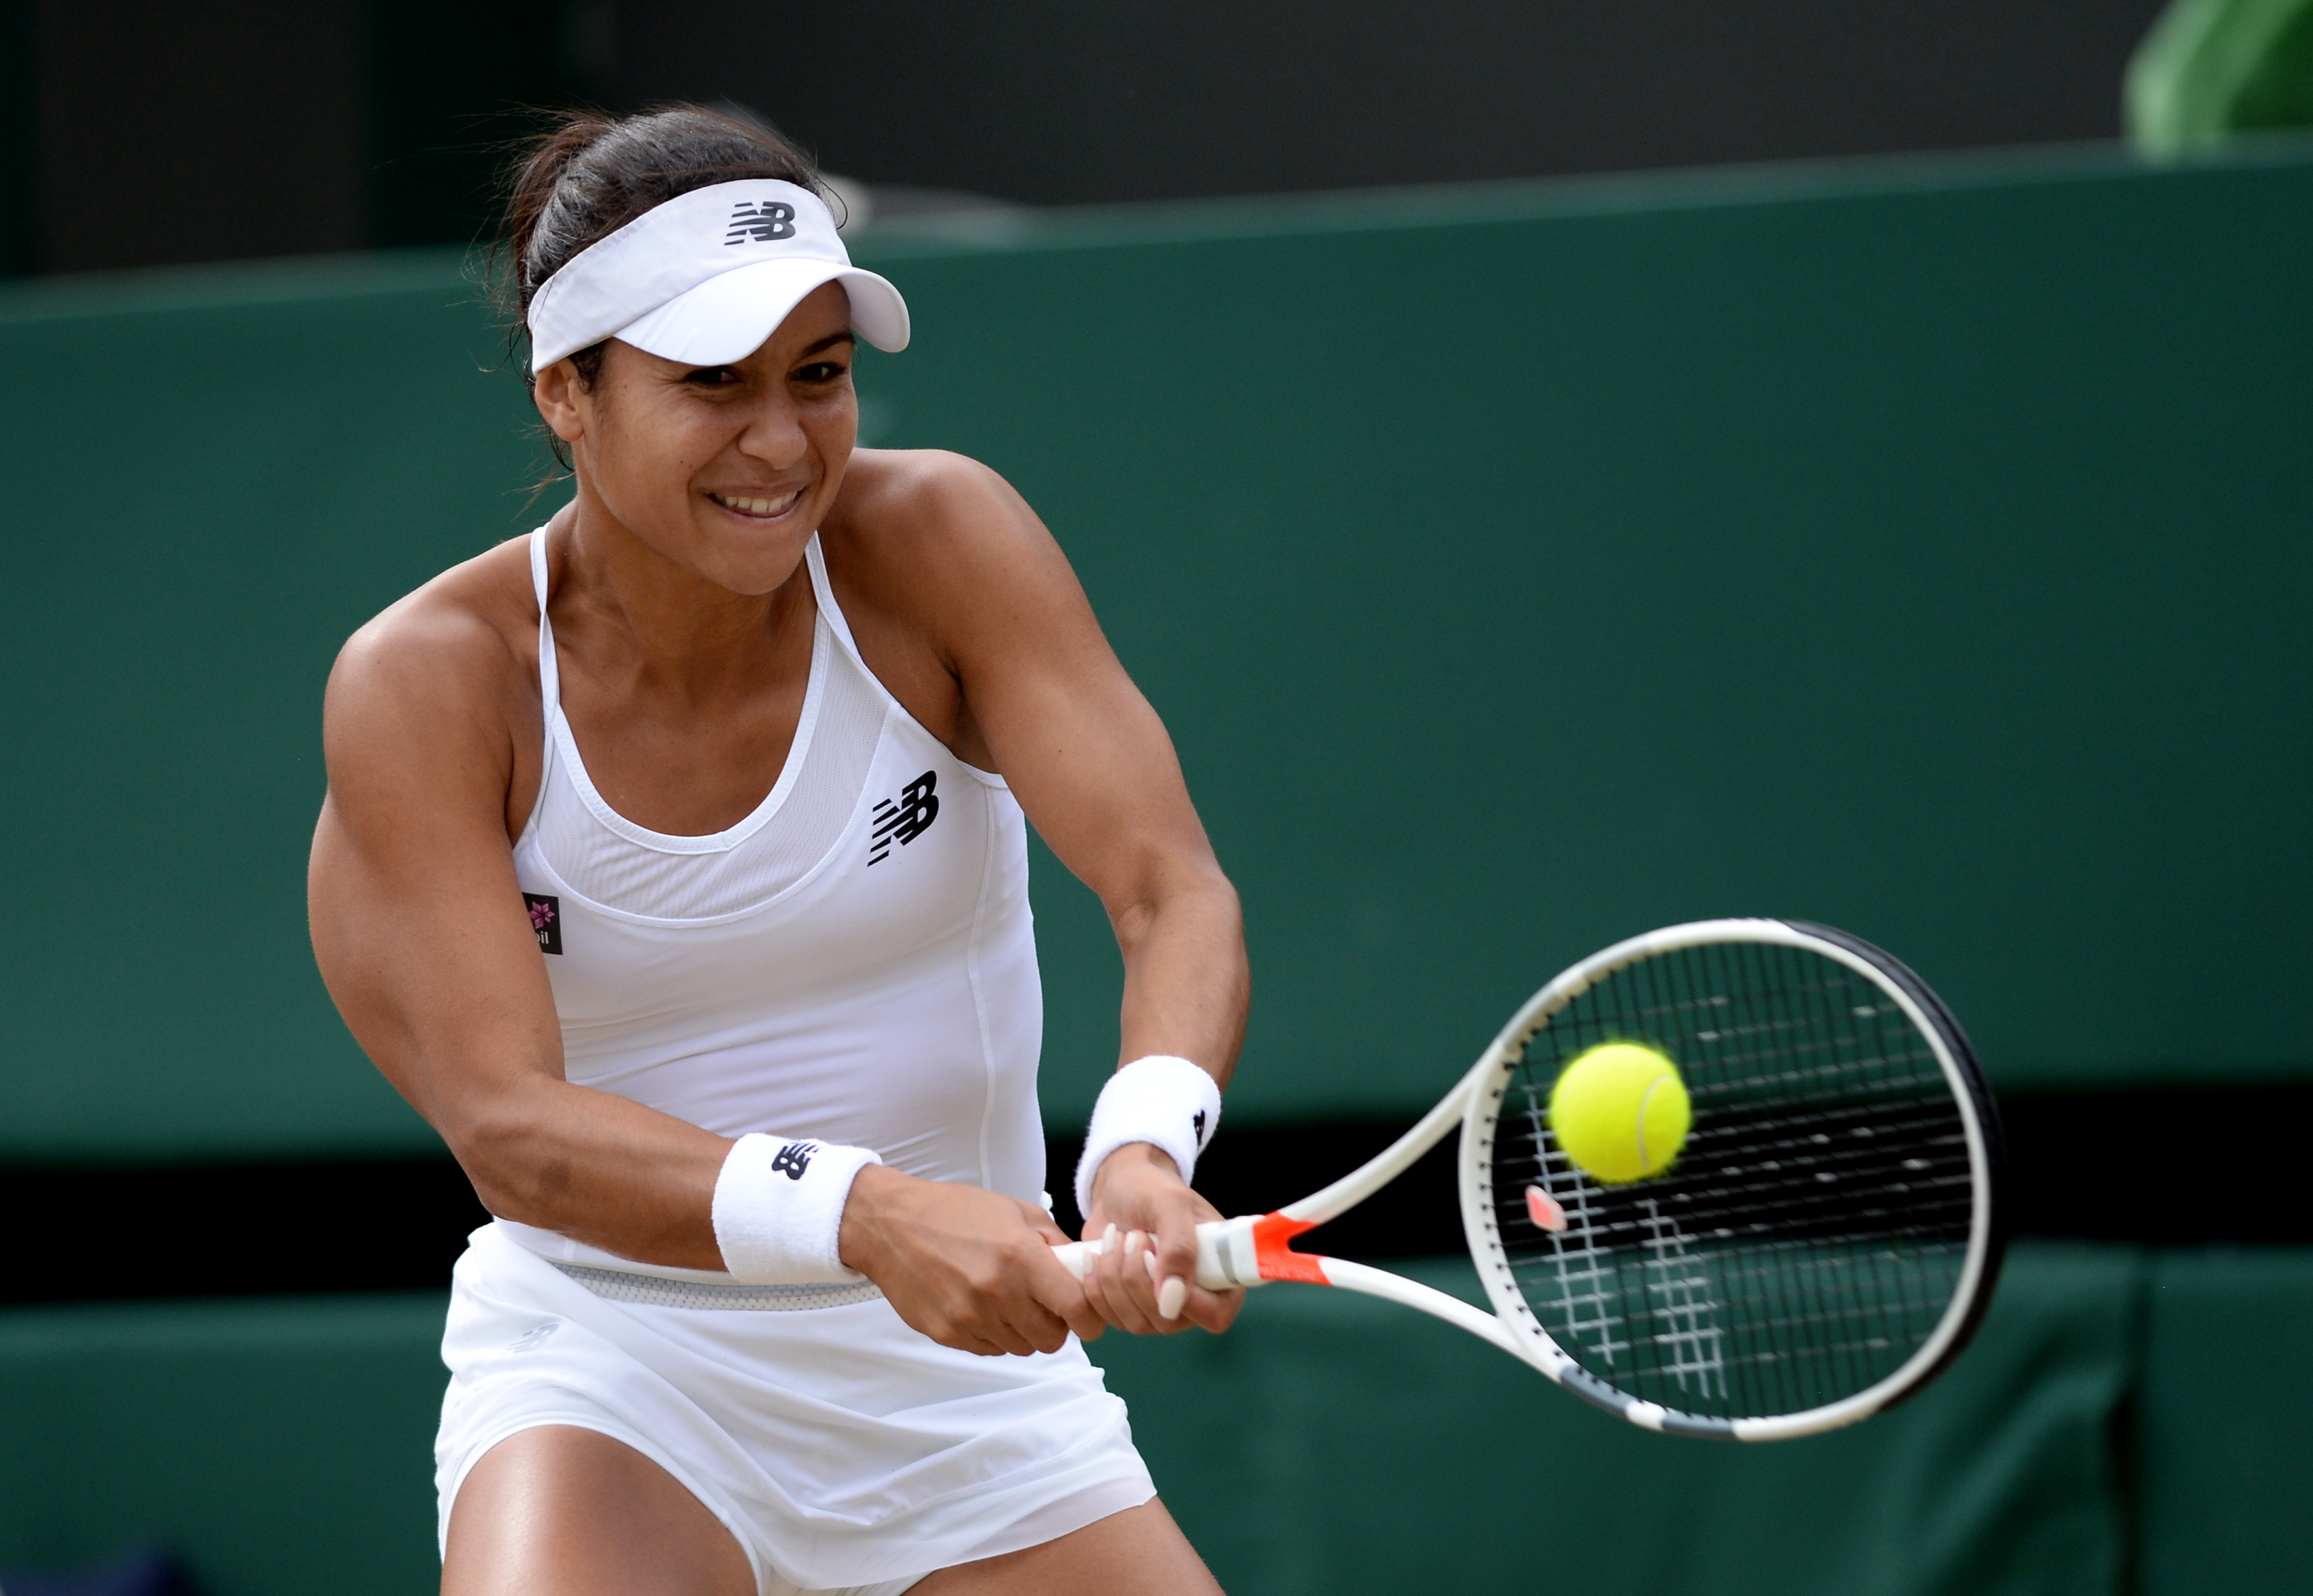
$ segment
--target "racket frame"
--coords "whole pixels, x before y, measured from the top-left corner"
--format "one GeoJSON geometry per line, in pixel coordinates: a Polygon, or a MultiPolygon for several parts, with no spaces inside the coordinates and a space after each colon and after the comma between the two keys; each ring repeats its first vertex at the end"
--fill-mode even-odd
{"type": "MultiPolygon", "coordinates": [[[[1198,1282],[1209,1289],[1247,1288],[1281,1280],[1325,1285],[1392,1301],[1449,1322],[1501,1348],[1595,1406],[1646,1429],[1748,1442],[1786,1439],[1841,1427],[1881,1411],[1921,1387],[1957,1354],[1987,1304],[2001,1258],[1995,1194],[1999,1144],[1991,1104],[1963,1031],[1924,983],[1890,955],[1842,932],[1807,923],[1758,917],[1689,922],[1625,939],[1570,967],[1526,1002],[1456,1084],[1424,1117],[1381,1153],[1316,1192],[1265,1215],[1245,1215],[1199,1226],[1198,1282]],[[1499,1233],[1492,1185],[1492,1155],[1501,1100],[1528,1044],[1559,1012],[1601,981],[1643,959],[1696,946],[1735,943],[1789,946],[1845,965],[1895,1001],[1930,1046],[1960,1114],[1972,1176],[1969,1240],[1958,1283],[1934,1330],[1901,1366],[1862,1391],[1800,1413],[1735,1418],[1688,1414],[1631,1395],[1592,1373],[1556,1342],[1524,1301],[1499,1233]],[[1466,1241],[1493,1311],[1379,1268],[1292,1249],[1293,1238],[1345,1213],[1385,1187],[1457,1128],[1460,1133],[1457,1184],[1466,1241]]],[[[1105,1247],[1095,1241],[1055,1249],[1079,1275],[1105,1247]]]]}
{"type": "Polygon", "coordinates": [[[1891,956],[1848,934],[1809,924],[1763,918],[1693,922],[1646,933],[1606,948],[1564,971],[1526,1002],[1451,1095],[1464,1108],[1458,1176],[1465,1236],[1498,1320],[1509,1329],[1515,1354],[1587,1401],[1644,1428],[1749,1442],[1790,1438],[1840,1427],[1881,1411],[1923,1384],[1958,1352],[1987,1303],[2000,1258],[1994,1191],[1999,1162],[1988,1098],[1963,1032],[1924,984],[1891,956]],[[1492,1155],[1500,1101],[1527,1045],[1560,1011],[1599,982],[1644,959],[1692,947],[1727,943],[1783,945],[1824,956],[1851,969],[1894,1000],[1930,1048],[1959,1112],[1972,1174],[1969,1237],[1958,1282],[1933,1331],[1902,1365],[1863,1390],[1817,1407],[1791,1414],[1728,1418],[1684,1413],[1626,1393],[1582,1367],[1543,1328],[1519,1292],[1499,1229],[1492,1187],[1492,1155]]]}

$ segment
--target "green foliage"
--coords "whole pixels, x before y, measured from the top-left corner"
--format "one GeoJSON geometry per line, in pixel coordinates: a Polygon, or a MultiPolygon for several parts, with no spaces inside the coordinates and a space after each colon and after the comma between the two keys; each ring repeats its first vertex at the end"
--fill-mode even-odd
{"type": "Polygon", "coordinates": [[[2170,156],[2246,131],[2313,127],[2313,0],[2172,0],[2129,65],[2124,99],[2130,135],[2140,148],[2155,156],[2170,156]]]}

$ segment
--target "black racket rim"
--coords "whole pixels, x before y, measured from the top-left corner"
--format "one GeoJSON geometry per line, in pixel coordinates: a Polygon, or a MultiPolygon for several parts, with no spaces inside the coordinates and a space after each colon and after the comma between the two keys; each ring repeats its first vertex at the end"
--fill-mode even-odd
{"type": "Polygon", "coordinates": [[[1819,923],[1785,918],[1781,923],[1854,952],[1909,994],[1930,1018],[1944,1041],[1977,1125],[1983,1145],[1983,1166],[1978,1177],[1987,1188],[1989,1215],[1985,1250],[1974,1289],[1957,1329],[1942,1355],[1878,1407],[1879,1412],[1909,1399],[1947,1369],[1970,1343],[1992,1302],[2003,1265],[2009,1239],[2002,1197],[2006,1182],[2006,1147],[1995,1097],[1991,1092],[1970,1039],[1947,1004],[1907,964],[1862,938],[1819,923]]]}

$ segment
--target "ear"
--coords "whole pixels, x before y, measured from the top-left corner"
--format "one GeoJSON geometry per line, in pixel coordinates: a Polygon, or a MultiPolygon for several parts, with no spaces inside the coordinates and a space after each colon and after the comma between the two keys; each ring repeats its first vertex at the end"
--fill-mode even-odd
{"type": "Polygon", "coordinates": [[[585,431],[583,404],[584,389],[572,361],[566,357],[554,363],[538,374],[533,390],[534,403],[546,424],[564,443],[576,443],[585,431]]]}

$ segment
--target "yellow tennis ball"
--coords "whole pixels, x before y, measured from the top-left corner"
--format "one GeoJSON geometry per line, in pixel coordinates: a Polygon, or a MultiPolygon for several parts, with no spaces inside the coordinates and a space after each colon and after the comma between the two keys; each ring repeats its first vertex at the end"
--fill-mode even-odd
{"type": "Polygon", "coordinates": [[[1607,1041],[1587,1049],[1567,1064],[1552,1090],[1549,1109],[1551,1128],[1560,1148],[1583,1171],[1605,1184],[1632,1182],[1663,1171],[1677,1157],[1692,1125],[1692,1102],[1674,1063],[1660,1050],[1633,1043],[1607,1041]]]}

